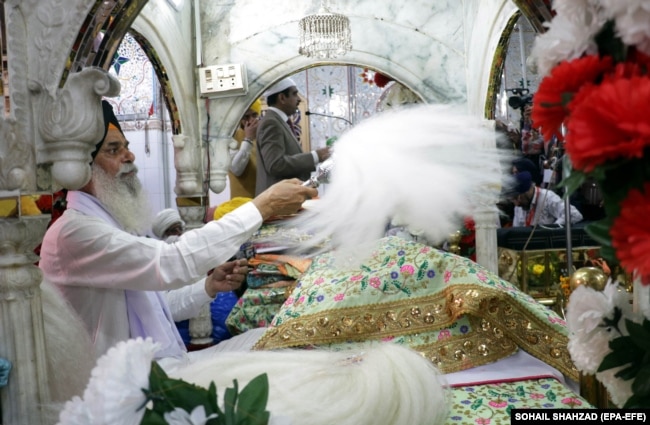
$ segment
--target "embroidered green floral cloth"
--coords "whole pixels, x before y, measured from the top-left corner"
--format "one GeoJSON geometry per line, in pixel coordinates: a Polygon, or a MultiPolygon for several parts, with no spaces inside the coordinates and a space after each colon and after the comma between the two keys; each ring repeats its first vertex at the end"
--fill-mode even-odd
{"type": "Polygon", "coordinates": [[[316,256],[307,272],[300,278],[296,288],[284,303],[268,329],[256,345],[255,349],[320,346],[338,348],[381,341],[391,341],[407,345],[422,353],[445,373],[463,370],[507,357],[521,348],[576,380],[577,373],[566,348],[568,339],[565,322],[555,313],[495,274],[468,259],[421,244],[396,237],[387,237],[380,240],[372,256],[357,269],[341,270],[335,267],[335,259],[331,252],[316,256]]]}
{"type": "Polygon", "coordinates": [[[558,408],[565,409],[578,409],[593,408],[585,399],[577,395],[560,382],[553,378],[545,378],[520,381],[457,387],[452,389],[452,393],[450,413],[444,425],[491,425],[510,424],[510,410],[515,409],[529,408],[542,409],[558,408]]]}
{"type": "Polygon", "coordinates": [[[272,320],[280,309],[282,304],[285,300],[285,288],[248,288],[233,307],[225,322],[228,329],[232,335],[236,335],[252,329],[269,326],[272,320]]]}

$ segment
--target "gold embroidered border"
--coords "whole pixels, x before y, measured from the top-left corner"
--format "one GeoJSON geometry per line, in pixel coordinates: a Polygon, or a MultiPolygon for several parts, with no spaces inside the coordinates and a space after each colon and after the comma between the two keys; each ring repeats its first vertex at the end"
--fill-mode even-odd
{"type": "Polygon", "coordinates": [[[271,349],[292,347],[304,345],[314,345],[335,343],[343,341],[356,341],[369,339],[379,339],[396,335],[410,335],[442,328],[452,324],[455,320],[444,307],[446,295],[441,293],[421,298],[415,302],[411,298],[394,302],[369,304],[357,307],[349,307],[332,310],[327,310],[290,319],[278,326],[269,328],[255,345],[254,349],[271,349]]]}
{"type": "Polygon", "coordinates": [[[486,288],[476,285],[468,285],[463,288],[455,288],[448,292],[447,305],[454,314],[467,314],[481,317],[486,325],[491,323],[499,325],[511,340],[530,354],[552,366],[575,381],[579,381],[579,373],[572,360],[567,348],[568,336],[556,331],[551,325],[527,310],[520,304],[515,302],[496,289],[486,288]],[[485,296],[479,296],[480,291],[486,292],[485,296]]]}
{"type": "Polygon", "coordinates": [[[505,336],[498,327],[486,326],[481,318],[470,316],[470,322],[473,331],[469,334],[457,336],[428,344],[411,347],[433,363],[442,373],[452,373],[483,365],[489,364],[518,352],[518,346],[505,336]]]}
{"type": "MultiPolygon", "coordinates": [[[[567,348],[568,338],[516,302],[501,290],[473,284],[450,286],[435,294],[415,300],[411,299],[324,311],[288,320],[276,327],[269,328],[252,349],[259,350],[330,344],[352,341],[377,340],[391,336],[407,336],[441,329],[450,325],[463,314],[482,319],[477,323],[471,320],[474,334],[481,335],[478,330],[489,330],[500,337],[495,340],[508,340],[577,381],[578,372],[570,358],[567,348]]],[[[415,348],[433,361],[437,355],[444,363],[452,361],[458,362],[457,353],[461,361],[460,367],[445,365],[441,367],[462,370],[462,362],[480,358],[479,345],[481,350],[490,349],[490,359],[497,360],[515,352],[508,349],[495,350],[496,344],[491,340],[486,339],[482,341],[466,339],[475,351],[472,355],[468,351],[458,352],[462,344],[446,349],[444,356],[440,357],[440,349],[455,339],[434,342],[421,349],[415,348]]]]}

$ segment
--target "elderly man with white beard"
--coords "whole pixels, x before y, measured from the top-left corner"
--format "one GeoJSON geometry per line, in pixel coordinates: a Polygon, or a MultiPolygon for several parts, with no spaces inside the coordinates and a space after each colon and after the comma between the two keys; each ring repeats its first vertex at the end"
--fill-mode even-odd
{"type": "Polygon", "coordinates": [[[43,272],[45,281],[56,286],[85,323],[98,358],[119,341],[140,337],[152,337],[161,347],[155,357],[159,359],[183,359],[187,357],[186,349],[173,321],[191,315],[216,296],[217,292],[230,291],[240,286],[247,271],[247,260],[228,261],[268,217],[295,213],[306,199],[317,196],[316,189],[303,187],[297,179],[281,181],[246,204],[217,221],[211,221],[201,228],[185,232],[174,244],[142,236],[151,223],[151,215],[137,172],[134,156],[109,103],[103,100],[105,135],[93,151],[92,174],[90,181],[78,191],[69,191],[67,195],[67,210],[47,231],[43,241],[39,266],[43,272]],[[167,293],[183,301],[169,303],[162,294],[167,293]],[[182,311],[170,312],[170,306],[179,306],[182,311]]]}

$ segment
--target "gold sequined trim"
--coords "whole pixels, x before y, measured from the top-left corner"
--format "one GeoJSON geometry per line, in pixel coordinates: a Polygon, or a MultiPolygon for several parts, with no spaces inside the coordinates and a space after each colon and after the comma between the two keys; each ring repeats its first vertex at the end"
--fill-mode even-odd
{"type": "Polygon", "coordinates": [[[446,371],[457,371],[498,360],[515,352],[517,346],[559,370],[566,375],[577,381],[578,372],[570,358],[567,348],[568,338],[501,290],[472,284],[451,286],[431,296],[386,303],[379,303],[319,312],[288,320],[276,327],[269,328],[252,349],[259,350],[330,344],[352,341],[377,340],[391,336],[407,336],[442,329],[450,325],[463,314],[468,315],[473,329],[469,335],[433,342],[425,346],[413,347],[446,371]]]}
{"type": "Polygon", "coordinates": [[[271,349],[310,345],[327,344],[350,340],[355,341],[401,335],[411,335],[443,328],[452,324],[456,320],[444,309],[445,297],[443,293],[416,300],[407,299],[389,303],[374,304],[330,310],[302,316],[287,321],[279,326],[270,328],[256,344],[254,349],[271,349]]]}
{"type": "Polygon", "coordinates": [[[523,306],[497,290],[476,285],[469,285],[461,290],[453,290],[448,292],[448,307],[456,314],[467,314],[480,317],[487,323],[500,326],[509,338],[516,344],[530,354],[552,366],[575,381],[579,381],[579,373],[572,360],[567,348],[568,336],[559,332],[548,323],[530,312],[523,306]],[[483,295],[478,294],[483,291],[483,295]]]}
{"type": "Polygon", "coordinates": [[[468,334],[456,336],[427,344],[410,346],[415,350],[419,352],[430,361],[443,373],[452,373],[492,363],[516,353],[518,349],[517,345],[504,335],[498,327],[486,326],[479,317],[469,317],[473,331],[468,334]]]}

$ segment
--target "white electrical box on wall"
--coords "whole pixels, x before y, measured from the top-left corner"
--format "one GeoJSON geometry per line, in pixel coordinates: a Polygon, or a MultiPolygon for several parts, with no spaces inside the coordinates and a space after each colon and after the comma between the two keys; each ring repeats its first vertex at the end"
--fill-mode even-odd
{"type": "Polygon", "coordinates": [[[243,64],[224,64],[199,68],[199,78],[201,97],[224,97],[231,96],[246,95],[248,91],[246,72],[243,64]]]}

